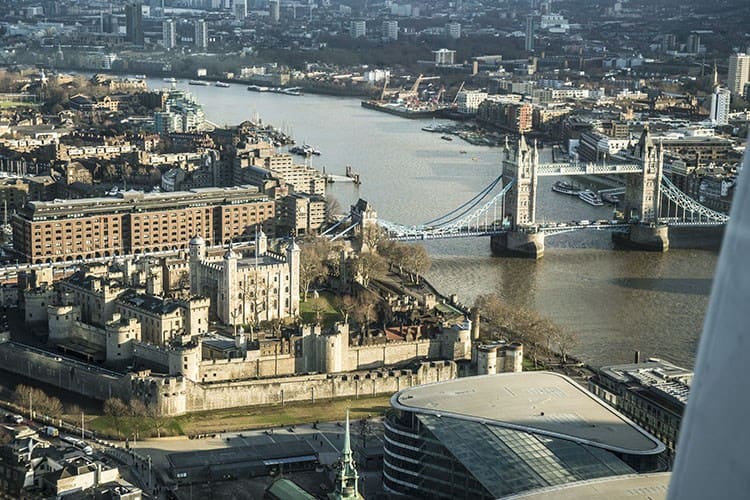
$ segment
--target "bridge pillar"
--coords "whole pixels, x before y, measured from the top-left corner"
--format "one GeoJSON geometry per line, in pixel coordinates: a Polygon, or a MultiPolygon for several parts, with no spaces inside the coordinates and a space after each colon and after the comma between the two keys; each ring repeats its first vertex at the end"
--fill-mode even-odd
{"type": "Polygon", "coordinates": [[[533,233],[518,231],[509,231],[509,232],[491,236],[491,249],[494,256],[509,256],[539,259],[544,255],[544,233],[539,232],[533,233]]]}
{"type": "Polygon", "coordinates": [[[617,245],[626,248],[651,251],[664,252],[668,251],[669,247],[668,225],[652,225],[632,224],[628,233],[612,233],[612,241],[617,245]]]}

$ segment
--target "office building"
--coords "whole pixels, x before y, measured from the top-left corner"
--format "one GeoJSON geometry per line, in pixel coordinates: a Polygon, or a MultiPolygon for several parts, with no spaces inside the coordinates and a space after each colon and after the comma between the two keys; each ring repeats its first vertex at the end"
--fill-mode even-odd
{"type": "Polygon", "coordinates": [[[397,21],[384,21],[382,25],[382,37],[387,40],[398,40],[399,27],[397,21]]]}
{"type": "Polygon", "coordinates": [[[445,25],[446,36],[452,39],[457,39],[461,38],[461,24],[456,22],[452,22],[445,25]]]}
{"type": "Polygon", "coordinates": [[[722,88],[717,86],[712,94],[711,100],[710,117],[709,117],[713,125],[727,125],[729,122],[731,92],[727,89],[722,88]]]}
{"type": "Polygon", "coordinates": [[[525,50],[528,52],[534,52],[534,17],[530,15],[526,19],[525,42],[525,50]]]}
{"type": "Polygon", "coordinates": [[[692,54],[696,54],[700,52],[700,35],[695,33],[691,33],[687,38],[686,47],[685,51],[692,54]]]}
{"type": "Polygon", "coordinates": [[[729,65],[727,85],[733,96],[743,96],[746,84],[750,81],[750,55],[743,53],[730,55],[729,61],[729,65]]]}
{"type": "Polygon", "coordinates": [[[595,376],[589,379],[589,390],[633,420],[665,443],[670,458],[674,457],[678,435],[693,376],[692,372],[662,360],[651,359],[646,362],[602,367],[595,376]]]}
{"type": "Polygon", "coordinates": [[[487,99],[489,93],[475,90],[463,90],[457,94],[456,99],[457,111],[464,114],[476,114],[479,105],[487,99]]]}
{"type": "Polygon", "coordinates": [[[269,11],[270,19],[273,24],[278,24],[280,20],[280,0],[269,0],[269,11]]]}
{"type": "Polygon", "coordinates": [[[30,262],[35,263],[70,261],[79,259],[154,252],[186,247],[188,240],[195,235],[200,235],[212,245],[228,243],[234,239],[247,237],[260,223],[272,235],[275,203],[253,187],[239,186],[230,188],[198,188],[188,191],[165,193],[122,192],[118,197],[92,198],[73,200],[57,200],[49,202],[30,202],[13,217],[14,248],[30,262]]]}
{"type": "Polygon", "coordinates": [[[247,0],[234,0],[233,11],[234,15],[237,20],[242,21],[247,17],[248,11],[247,4],[247,0]]]}
{"type": "Polygon", "coordinates": [[[163,22],[162,25],[163,45],[166,50],[171,50],[175,48],[176,44],[176,24],[174,20],[168,19],[163,22]]]}
{"type": "Polygon", "coordinates": [[[434,57],[435,65],[438,66],[453,65],[455,62],[455,53],[456,51],[443,48],[432,52],[434,57]]]}
{"type": "Polygon", "coordinates": [[[206,49],[208,45],[208,37],[207,24],[205,20],[196,20],[194,24],[194,31],[195,29],[194,40],[195,46],[200,49],[206,49]]]}
{"type": "Polygon", "coordinates": [[[352,21],[350,25],[350,37],[355,38],[365,37],[367,33],[366,30],[366,21],[352,21]]]}
{"type": "Polygon", "coordinates": [[[560,486],[573,482],[640,473],[658,472],[664,468],[664,444],[567,377],[549,372],[525,372],[463,378],[401,390],[391,398],[392,411],[386,414],[383,480],[385,491],[419,498],[472,499],[493,499],[545,487],[560,486]]]}
{"type": "Polygon", "coordinates": [[[137,45],[144,45],[143,13],[141,4],[136,2],[125,5],[126,25],[126,39],[127,41],[137,45]]]}

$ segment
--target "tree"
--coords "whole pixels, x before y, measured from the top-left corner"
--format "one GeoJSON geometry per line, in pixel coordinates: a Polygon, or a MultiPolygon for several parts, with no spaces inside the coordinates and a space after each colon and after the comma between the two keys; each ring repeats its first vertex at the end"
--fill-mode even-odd
{"type": "Polygon", "coordinates": [[[330,224],[337,222],[337,216],[341,214],[342,208],[339,202],[336,198],[331,195],[326,195],[326,222],[330,224]]]}
{"type": "Polygon", "coordinates": [[[356,272],[360,277],[362,285],[366,288],[368,287],[371,280],[376,277],[380,276],[385,273],[386,267],[385,260],[379,255],[375,253],[366,252],[360,254],[356,260],[355,265],[356,272]]]}
{"type": "Polygon", "coordinates": [[[144,418],[148,416],[148,410],[145,404],[141,400],[133,398],[128,402],[128,412],[131,418],[132,427],[135,429],[135,433],[136,439],[140,438],[142,432],[148,428],[148,421],[144,418]]]}
{"type": "Polygon", "coordinates": [[[349,324],[349,318],[357,307],[358,306],[357,301],[353,296],[349,295],[345,295],[340,297],[336,297],[335,302],[335,306],[341,315],[343,319],[344,324],[349,324]]]}
{"type": "Polygon", "coordinates": [[[363,251],[370,252],[376,252],[378,248],[379,243],[386,238],[386,233],[381,227],[375,224],[366,224],[361,230],[361,234],[360,234],[363,251]]]}
{"type": "Polygon", "coordinates": [[[557,339],[557,343],[562,360],[563,363],[567,363],[567,357],[571,349],[576,346],[578,342],[578,338],[577,334],[571,331],[566,329],[562,329],[557,339]]]}
{"type": "Polygon", "coordinates": [[[371,323],[375,313],[377,302],[375,295],[365,290],[357,299],[357,305],[354,311],[353,315],[355,319],[360,326],[361,333],[365,333],[371,323]]]}
{"type": "Polygon", "coordinates": [[[431,261],[424,247],[420,245],[413,245],[407,247],[404,251],[404,266],[409,273],[412,283],[418,284],[422,275],[430,269],[431,265],[431,261]]]}
{"type": "Polygon", "coordinates": [[[118,398],[108,398],[104,403],[103,408],[104,414],[112,419],[118,438],[121,436],[121,419],[129,414],[129,410],[128,405],[118,398]]]}
{"type": "Polygon", "coordinates": [[[167,419],[168,418],[164,417],[156,404],[152,403],[152,404],[147,406],[146,410],[148,416],[151,420],[153,427],[157,434],[157,437],[161,437],[162,428],[163,429],[166,427],[167,419]]]}
{"type": "Polygon", "coordinates": [[[303,296],[303,301],[307,301],[310,288],[313,283],[324,275],[324,271],[323,262],[318,251],[313,244],[303,244],[300,254],[300,284],[302,288],[303,296]]]}

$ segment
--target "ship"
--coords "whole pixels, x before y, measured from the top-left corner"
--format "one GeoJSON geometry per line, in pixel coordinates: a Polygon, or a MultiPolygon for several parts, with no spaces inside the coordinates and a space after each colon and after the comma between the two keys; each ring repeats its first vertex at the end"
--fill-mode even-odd
{"type": "Polygon", "coordinates": [[[442,135],[444,136],[441,136],[441,139],[448,141],[452,141],[454,139],[451,137],[446,135],[442,135]]]}
{"type": "Polygon", "coordinates": [[[210,82],[197,80],[191,80],[187,83],[189,83],[189,85],[202,86],[209,86],[211,85],[210,82]]]}
{"type": "Polygon", "coordinates": [[[214,84],[216,87],[223,88],[229,88],[230,86],[230,84],[223,82],[218,81],[214,84]]]}
{"type": "Polygon", "coordinates": [[[596,206],[603,206],[604,203],[599,195],[590,190],[582,190],[578,195],[580,199],[591,205],[596,206]]]}
{"type": "Polygon", "coordinates": [[[164,80],[163,81],[167,83],[177,83],[177,80],[173,77],[166,77],[162,79],[164,80]]]}
{"type": "Polygon", "coordinates": [[[251,85],[247,87],[248,92],[249,91],[260,92],[267,92],[271,89],[270,88],[265,86],[251,85]]]}
{"type": "Polygon", "coordinates": [[[427,118],[434,117],[442,108],[438,106],[429,106],[411,107],[403,104],[395,103],[385,103],[375,100],[370,100],[366,101],[361,101],[361,106],[365,108],[379,111],[395,115],[406,118],[413,119],[427,118]]]}
{"type": "Polygon", "coordinates": [[[143,80],[147,78],[148,77],[144,74],[139,74],[134,76],[136,77],[134,78],[141,80],[143,80]]]}
{"type": "Polygon", "coordinates": [[[568,195],[577,196],[581,193],[581,189],[572,184],[560,181],[556,181],[552,187],[552,191],[559,193],[568,195]]]}

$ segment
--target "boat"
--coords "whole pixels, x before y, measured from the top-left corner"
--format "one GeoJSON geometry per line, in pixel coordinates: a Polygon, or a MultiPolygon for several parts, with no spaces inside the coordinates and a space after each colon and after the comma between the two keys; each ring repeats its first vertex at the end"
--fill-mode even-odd
{"type": "Polygon", "coordinates": [[[172,77],[167,77],[163,78],[163,81],[169,83],[177,83],[177,82],[176,78],[172,77]]]}
{"type": "Polygon", "coordinates": [[[444,135],[445,136],[441,136],[441,139],[448,141],[452,141],[453,139],[452,137],[444,135]]]}
{"type": "Polygon", "coordinates": [[[262,92],[266,92],[270,91],[270,88],[265,86],[251,85],[247,87],[248,92],[249,91],[262,92]]]}
{"type": "Polygon", "coordinates": [[[139,74],[134,76],[136,77],[134,78],[141,80],[145,79],[148,77],[144,74],[139,74]]]}
{"type": "Polygon", "coordinates": [[[302,147],[306,154],[310,154],[318,156],[322,155],[321,154],[320,150],[317,149],[312,146],[304,143],[302,147]]]}
{"type": "Polygon", "coordinates": [[[467,151],[463,150],[459,151],[460,154],[467,154],[467,151]]]}
{"type": "Polygon", "coordinates": [[[214,84],[216,87],[223,88],[229,88],[230,86],[230,84],[223,82],[218,81],[214,84]]]}
{"type": "Polygon", "coordinates": [[[202,86],[209,86],[211,85],[210,82],[197,80],[191,80],[187,83],[189,83],[189,85],[202,86]]]}
{"type": "Polygon", "coordinates": [[[556,181],[552,187],[552,191],[559,193],[568,195],[577,196],[581,193],[581,189],[574,185],[561,181],[556,181]]]}
{"type": "Polygon", "coordinates": [[[587,189],[582,191],[578,194],[579,198],[589,204],[595,206],[603,206],[604,204],[600,196],[592,191],[587,189]]]}
{"type": "Polygon", "coordinates": [[[302,88],[300,87],[288,87],[290,88],[285,88],[281,89],[281,93],[286,95],[295,96],[301,96],[302,94],[302,88]]]}

